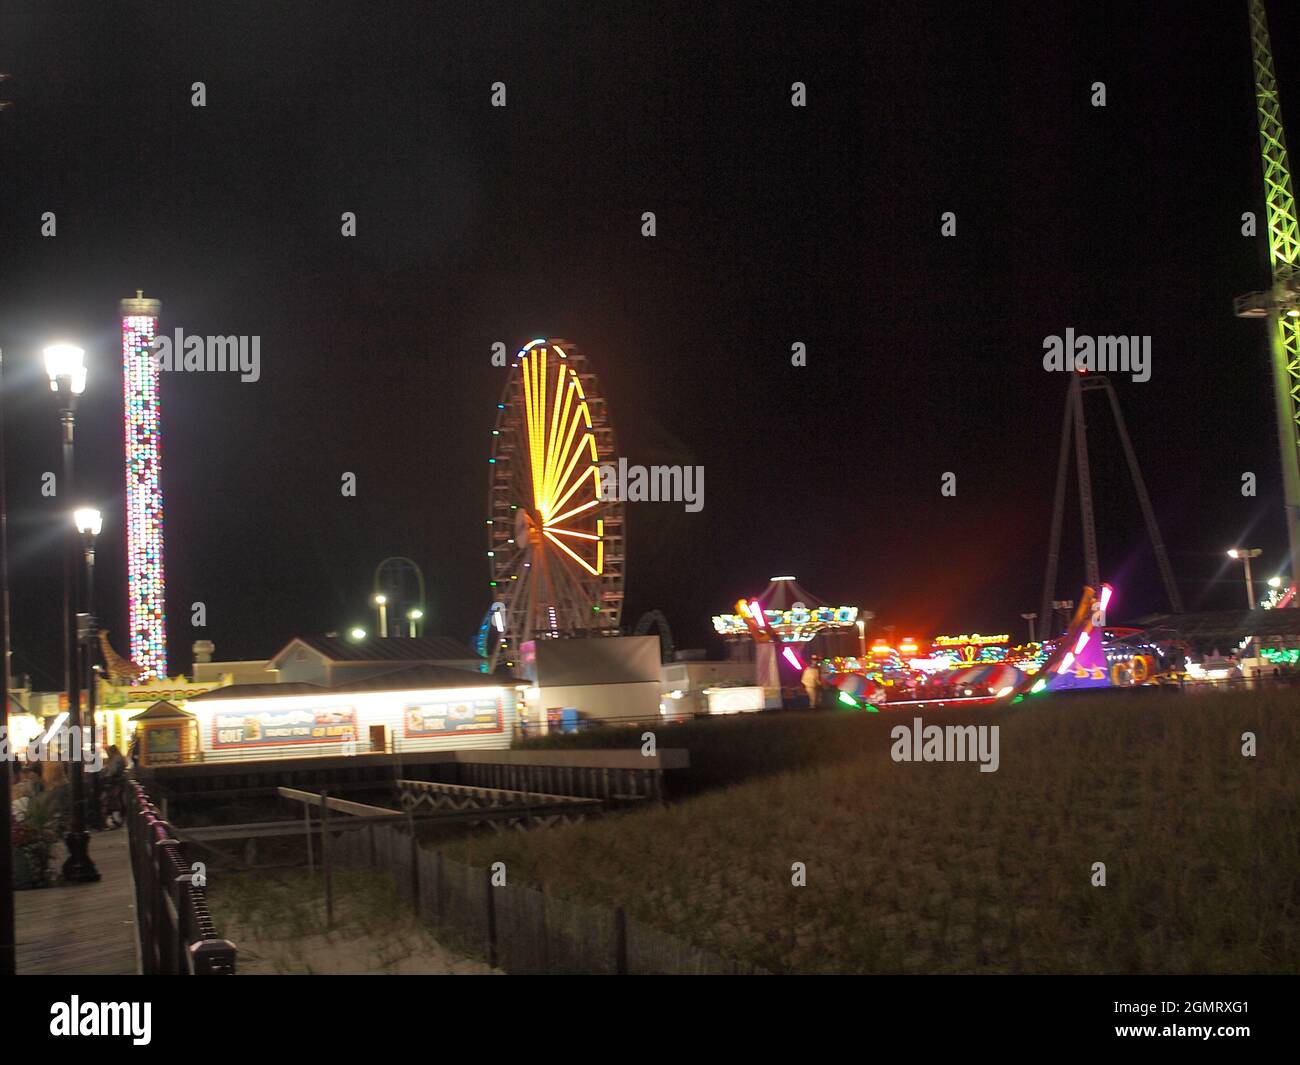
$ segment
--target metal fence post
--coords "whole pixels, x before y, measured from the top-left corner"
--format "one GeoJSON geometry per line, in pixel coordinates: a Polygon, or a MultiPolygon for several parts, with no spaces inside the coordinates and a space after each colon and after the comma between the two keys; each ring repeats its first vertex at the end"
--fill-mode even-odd
{"type": "Polygon", "coordinates": [[[329,816],[328,797],[328,791],[320,791],[321,826],[321,843],[322,865],[325,893],[327,924],[327,928],[332,928],[333,922],[333,901],[331,867],[331,851],[328,835],[329,816]]]}
{"type": "Polygon", "coordinates": [[[496,913],[494,891],[491,868],[489,865],[484,871],[485,875],[487,932],[488,959],[489,965],[495,968],[497,964],[497,944],[496,913]]]}
{"type": "Polygon", "coordinates": [[[615,971],[617,975],[628,975],[626,913],[620,905],[613,910],[615,941],[615,971]]]}
{"type": "Polygon", "coordinates": [[[433,887],[435,926],[441,929],[443,922],[443,878],[444,874],[443,863],[443,858],[441,850],[434,850],[434,868],[433,887]]]}
{"type": "Polygon", "coordinates": [[[421,884],[418,840],[416,836],[416,828],[412,809],[407,809],[408,829],[410,836],[411,884],[413,910],[419,915],[420,911],[421,884]]]}
{"type": "Polygon", "coordinates": [[[306,845],[309,873],[309,877],[314,876],[314,867],[312,833],[311,807],[309,803],[305,802],[303,804],[305,825],[306,845]]]}

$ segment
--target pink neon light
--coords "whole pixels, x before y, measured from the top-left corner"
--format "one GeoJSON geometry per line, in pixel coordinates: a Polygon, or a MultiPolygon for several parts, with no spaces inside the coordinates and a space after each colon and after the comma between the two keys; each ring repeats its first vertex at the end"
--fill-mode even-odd
{"type": "Polygon", "coordinates": [[[1084,631],[1080,633],[1079,638],[1073,651],[1073,655],[1077,657],[1082,654],[1083,650],[1090,640],[1090,632],[1084,631]]]}
{"type": "Polygon", "coordinates": [[[1067,652],[1057,670],[1058,674],[1064,674],[1070,669],[1074,662],[1075,656],[1073,652],[1067,652]]]}
{"type": "Polygon", "coordinates": [[[764,612],[758,601],[751,601],[750,605],[751,617],[761,626],[766,626],[766,621],[764,612]]]}
{"type": "Polygon", "coordinates": [[[788,662],[794,667],[801,670],[804,668],[803,664],[795,653],[791,648],[787,647],[781,652],[788,662]]]}
{"type": "Polygon", "coordinates": [[[1100,600],[1100,609],[1104,612],[1107,608],[1113,594],[1113,587],[1108,584],[1103,584],[1100,600]]]}

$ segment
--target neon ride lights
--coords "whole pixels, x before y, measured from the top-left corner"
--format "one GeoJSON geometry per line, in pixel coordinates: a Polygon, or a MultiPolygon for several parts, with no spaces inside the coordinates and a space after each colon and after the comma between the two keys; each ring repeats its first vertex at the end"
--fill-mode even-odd
{"type": "MultiPolygon", "coordinates": [[[[758,606],[763,618],[754,621],[776,632],[782,642],[807,642],[819,629],[830,626],[848,626],[854,624],[858,618],[859,608],[850,606],[807,608],[803,607],[786,610],[764,609],[758,606]]],[[[712,616],[714,630],[721,635],[744,635],[750,631],[745,618],[738,613],[712,616]]],[[[751,611],[757,602],[750,606],[751,611]]]]}
{"type": "Polygon", "coordinates": [[[162,499],[160,487],[160,431],[159,376],[150,347],[156,330],[156,319],[150,316],[129,316],[122,319],[124,390],[124,411],[130,658],[142,668],[142,679],[167,677],[162,499]]]}

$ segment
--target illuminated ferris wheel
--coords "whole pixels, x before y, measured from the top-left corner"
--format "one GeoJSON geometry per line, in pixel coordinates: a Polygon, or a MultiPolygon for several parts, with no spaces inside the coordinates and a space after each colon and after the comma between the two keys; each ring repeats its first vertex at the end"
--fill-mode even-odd
{"type": "Polygon", "coordinates": [[[624,591],[624,530],[622,502],[602,494],[599,469],[617,461],[614,435],[597,381],[584,356],[568,341],[540,337],[518,352],[500,402],[493,437],[488,525],[490,580],[494,601],[485,620],[485,651],[492,669],[500,663],[516,669],[521,644],[536,639],[618,634],[624,591]]]}

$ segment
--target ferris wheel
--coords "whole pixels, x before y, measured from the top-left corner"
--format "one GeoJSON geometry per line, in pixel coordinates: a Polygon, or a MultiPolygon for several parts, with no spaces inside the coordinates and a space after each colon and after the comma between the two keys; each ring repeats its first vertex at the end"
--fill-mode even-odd
{"type": "Polygon", "coordinates": [[[488,527],[490,582],[494,601],[484,620],[484,648],[492,670],[500,663],[515,669],[522,643],[537,639],[618,634],[624,593],[624,527],[622,502],[601,493],[600,466],[617,462],[615,439],[604,400],[585,357],[568,341],[541,337],[528,343],[517,355],[498,407],[492,442],[488,527]]]}

